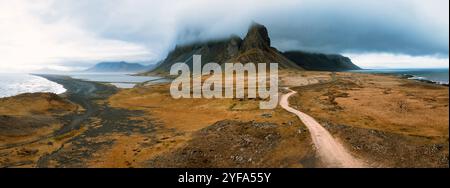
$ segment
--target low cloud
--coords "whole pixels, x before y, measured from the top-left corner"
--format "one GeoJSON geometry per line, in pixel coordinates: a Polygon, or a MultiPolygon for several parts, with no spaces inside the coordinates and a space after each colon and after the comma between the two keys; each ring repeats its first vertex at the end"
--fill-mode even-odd
{"type": "MultiPolygon", "coordinates": [[[[271,1],[267,0],[223,1],[192,0],[182,1],[115,0],[100,0],[54,1],[50,0],[34,1],[0,1],[0,48],[9,52],[6,56],[12,61],[28,62],[40,58],[42,63],[52,59],[54,63],[59,62],[93,61],[109,59],[145,61],[155,61],[161,59],[176,45],[201,40],[227,37],[232,34],[244,36],[249,25],[253,20],[268,26],[273,45],[281,50],[302,50],[318,52],[356,54],[396,54],[414,57],[423,56],[448,60],[449,12],[449,2],[445,0],[370,0],[366,1],[352,0],[327,0],[323,1],[307,0],[293,0],[271,1]],[[29,54],[25,60],[20,54],[29,54]]],[[[8,65],[0,62],[0,68],[8,65]]]]}
{"type": "Polygon", "coordinates": [[[443,58],[435,56],[425,55],[427,56],[414,56],[402,54],[382,53],[372,53],[354,54],[351,53],[343,55],[350,57],[354,63],[358,64],[360,67],[369,69],[386,68],[445,68],[449,68],[449,58],[443,58]]]}

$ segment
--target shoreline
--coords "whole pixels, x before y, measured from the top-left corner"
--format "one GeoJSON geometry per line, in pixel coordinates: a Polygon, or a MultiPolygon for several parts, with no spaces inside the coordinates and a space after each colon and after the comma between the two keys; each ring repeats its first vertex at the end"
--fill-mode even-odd
{"type": "MultiPolygon", "coordinates": [[[[67,79],[77,80],[85,82],[100,84],[109,86],[114,87],[118,90],[122,89],[126,89],[143,86],[143,85],[147,85],[152,83],[156,84],[168,82],[169,78],[165,77],[161,77],[141,82],[125,81],[116,82],[98,81],[93,81],[85,79],[77,78],[72,77],[71,75],[49,74],[27,73],[24,74],[42,78],[59,85],[63,88],[65,89],[65,91],[61,93],[56,93],[51,91],[47,91],[25,92],[19,92],[13,95],[2,97],[0,97],[0,98],[4,98],[13,97],[23,94],[30,93],[54,93],[58,95],[63,95],[67,93],[68,89],[62,84],[48,78],[51,78],[59,80],[67,79]],[[115,84],[131,84],[134,86],[130,87],[120,87],[115,84]]],[[[135,75],[128,74],[127,75],[133,76],[135,75]]]]}
{"type": "MultiPolygon", "coordinates": [[[[437,81],[429,79],[415,75],[411,74],[394,73],[384,72],[366,72],[350,71],[346,71],[344,72],[352,73],[363,74],[382,75],[395,76],[401,79],[404,79],[417,81],[421,83],[425,83],[443,86],[449,87],[449,82],[439,81],[437,81]]],[[[369,70],[371,69],[366,69],[369,70]]]]}
{"type": "Polygon", "coordinates": [[[448,87],[449,83],[448,78],[448,74],[449,68],[398,68],[400,69],[393,68],[391,69],[387,68],[384,69],[364,69],[356,71],[345,71],[347,72],[356,73],[371,74],[388,75],[392,75],[397,76],[404,79],[419,81],[419,82],[440,85],[448,87]]]}
{"type": "MultiPolygon", "coordinates": [[[[61,97],[83,108],[72,113],[54,117],[58,127],[42,136],[35,135],[26,140],[7,140],[8,144],[1,152],[6,153],[11,162],[0,162],[0,166],[16,167],[21,166],[44,167],[149,167],[172,167],[189,165],[191,167],[273,167],[277,166],[296,167],[323,167],[327,164],[321,160],[311,145],[313,141],[308,128],[299,119],[283,109],[272,111],[262,111],[256,108],[256,100],[174,100],[167,94],[168,86],[137,87],[133,89],[119,89],[111,85],[77,79],[61,75],[38,75],[64,86],[67,90],[61,97]],[[183,155],[192,151],[204,151],[207,157],[221,156],[205,163],[197,154],[183,155]],[[37,152],[21,156],[12,151],[23,148],[37,152]],[[249,148],[249,142],[258,144],[249,148]],[[242,137],[249,141],[242,142],[242,137]],[[173,114],[177,114],[177,118],[173,118],[173,114]]],[[[357,159],[363,159],[369,166],[416,167],[429,166],[438,167],[448,165],[440,160],[448,147],[446,128],[443,112],[449,112],[445,102],[448,98],[448,91],[445,87],[417,82],[386,74],[365,74],[318,72],[283,72],[280,76],[282,82],[302,94],[290,97],[288,102],[292,107],[311,116],[322,126],[357,159]],[[430,150],[436,151],[426,155],[426,160],[419,160],[415,158],[430,150]],[[410,150],[401,150],[397,147],[407,145],[410,150]],[[427,114],[426,119],[419,117],[423,114],[427,114]],[[432,126],[427,122],[439,122],[432,126]]],[[[38,121],[32,119],[34,115],[40,115],[33,112],[29,118],[32,122],[26,130],[42,132],[42,128],[37,125],[49,122],[44,120],[38,121]]],[[[53,116],[55,111],[47,111],[49,116],[53,116]]]]}
{"type": "Polygon", "coordinates": [[[410,74],[402,74],[404,75],[400,75],[400,78],[411,80],[413,80],[425,83],[433,84],[449,87],[449,82],[446,83],[442,81],[437,81],[428,79],[414,75],[410,74]]]}
{"type": "Polygon", "coordinates": [[[101,105],[97,104],[94,100],[102,99],[106,99],[120,90],[114,86],[93,82],[77,79],[75,79],[69,76],[59,75],[46,75],[42,74],[35,76],[40,76],[53,82],[63,85],[64,88],[66,88],[66,93],[61,94],[70,101],[79,105],[84,108],[85,112],[79,115],[75,115],[74,117],[69,117],[68,120],[72,122],[59,130],[56,134],[63,134],[71,131],[71,130],[79,128],[80,124],[99,111],[101,105]]]}
{"type": "Polygon", "coordinates": [[[77,98],[87,98],[85,99],[94,98],[100,98],[105,97],[100,95],[110,94],[109,95],[116,93],[120,89],[115,86],[108,84],[73,78],[71,76],[61,75],[37,74],[33,74],[33,75],[41,77],[61,85],[66,89],[66,92],[62,93],[62,95],[67,95],[69,99],[71,96],[77,98]]]}
{"type": "Polygon", "coordinates": [[[448,167],[448,163],[444,160],[448,154],[448,87],[438,84],[427,83],[403,78],[396,74],[366,73],[353,74],[353,71],[343,73],[337,73],[338,81],[292,88],[301,95],[295,95],[290,101],[291,105],[300,111],[312,116],[321,124],[335,137],[339,140],[357,157],[365,160],[371,167],[448,167]]]}
{"type": "MultiPolygon", "coordinates": [[[[58,93],[50,91],[46,91],[24,92],[19,92],[15,94],[10,96],[0,97],[0,99],[5,98],[15,97],[19,95],[25,94],[42,93],[53,93],[59,95],[66,95],[69,93],[75,93],[79,90],[81,89],[74,87],[73,86],[72,82],[77,82],[82,83],[80,82],[89,83],[95,85],[101,85],[110,87],[114,87],[116,91],[124,88],[117,87],[114,83],[134,84],[134,86],[136,86],[141,84],[143,83],[129,82],[103,82],[91,81],[83,79],[73,78],[74,77],[68,75],[48,74],[47,74],[25,73],[28,75],[35,76],[41,78],[59,85],[66,91],[59,93],[58,93]]],[[[148,82],[155,81],[153,80],[152,80],[148,82]]],[[[159,80],[161,79],[157,79],[155,80],[159,80]]]]}
{"type": "Polygon", "coordinates": [[[0,79],[2,82],[0,85],[0,98],[4,98],[13,97],[21,94],[32,93],[50,93],[61,94],[67,91],[62,85],[51,81],[43,77],[34,74],[26,73],[0,73],[0,79]]]}
{"type": "MultiPolygon", "coordinates": [[[[0,149],[1,150],[17,147],[25,145],[33,144],[40,141],[66,134],[74,130],[79,129],[82,123],[87,120],[96,113],[100,110],[100,105],[96,104],[95,99],[105,99],[110,96],[116,93],[118,90],[112,87],[102,84],[80,80],[74,79],[68,76],[58,75],[47,75],[39,74],[41,75],[34,74],[34,76],[38,76],[61,85],[67,90],[63,93],[59,94],[52,93],[58,96],[82,107],[85,111],[65,115],[58,118],[63,122],[61,127],[54,132],[46,136],[37,138],[33,140],[24,142],[20,142],[3,146],[0,149]]],[[[13,98],[25,94],[38,94],[43,92],[37,92],[35,93],[23,93],[13,96],[2,99],[13,98]]]]}
{"type": "MultiPolygon", "coordinates": [[[[55,103],[45,98],[40,100],[51,106],[45,109],[39,106],[42,102],[34,105],[32,111],[24,116],[8,115],[0,116],[2,123],[7,125],[9,124],[13,125],[16,118],[25,119],[25,124],[20,121],[18,123],[23,125],[16,128],[5,126],[9,132],[3,132],[2,142],[0,144],[0,152],[7,161],[0,160],[0,167],[35,167],[39,168],[58,167],[86,167],[92,165],[90,162],[97,159],[96,153],[101,152],[108,152],[110,147],[114,146],[124,139],[127,143],[130,136],[143,138],[154,137],[154,124],[151,119],[142,119],[138,120],[132,119],[143,116],[140,111],[129,109],[124,109],[111,107],[107,101],[110,97],[121,90],[111,85],[75,79],[68,76],[58,75],[37,75],[54,82],[63,85],[67,90],[64,94],[58,95],[61,101],[69,101],[75,105],[76,110],[58,115],[61,110],[53,107],[55,103]],[[31,133],[24,139],[8,139],[19,130],[25,130],[31,133]],[[23,153],[14,151],[23,151],[23,153]]],[[[129,166],[127,162],[123,167],[129,166]]]]}
{"type": "MultiPolygon", "coordinates": [[[[136,83],[138,82],[104,82],[92,81],[81,79],[74,78],[68,75],[49,74],[45,74],[27,73],[30,75],[40,77],[48,80],[57,84],[61,85],[66,91],[62,93],[55,93],[55,94],[59,95],[63,95],[67,93],[68,89],[62,84],[48,78],[54,78],[58,77],[57,81],[62,79],[61,78],[65,79],[69,78],[73,80],[78,80],[80,81],[94,83],[114,87],[118,90],[123,89],[128,89],[126,88],[121,88],[115,85],[115,83],[122,84],[133,84],[135,85],[131,88],[143,86],[153,82],[159,83],[157,81],[169,79],[168,77],[162,77],[155,79],[147,81],[136,83]]],[[[385,72],[387,73],[379,72],[365,72],[343,71],[345,72],[363,74],[384,75],[388,75],[395,76],[401,79],[412,80],[422,83],[432,84],[447,87],[449,87],[449,83],[427,79],[411,74],[391,73],[385,72]]],[[[0,97],[1,98],[15,97],[21,94],[30,93],[42,93],[41,91],[37,92],[32,92],[18,93],[12,96],[0,97]]],[[[372,69],[363,69],[370,71],[372,69]]],[[[48,93],[53,93],[55,92],[49,92],[48,93]]]]}

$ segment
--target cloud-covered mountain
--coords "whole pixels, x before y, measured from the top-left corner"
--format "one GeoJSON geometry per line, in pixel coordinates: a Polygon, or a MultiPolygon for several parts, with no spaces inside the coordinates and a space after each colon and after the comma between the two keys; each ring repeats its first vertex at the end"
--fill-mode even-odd
{"type": "Polygon", "coordinates": [[[271,40],[269,36],[268,29],[264,26],[254,22],[250,27],[244,39],[234,35],[226,39],[194,43],[187,45],[178,46],[168,54],[168,56],[153,70],[145,74],[165,74],[169,72],[172,65],[181,62],[187,63],[192,70],[193,59],[193,55],[202,55],[202,64],[213,62],[221,64],[229,62],[252,63],[278,63],[281,69],[313,70],[334,71],[338,71],[359,69],[359,67],[353,64],[349,58],[338,55],[329,55],[316,53],[296,52],[288,52],[284,54],[271,46],[271,40]]]}

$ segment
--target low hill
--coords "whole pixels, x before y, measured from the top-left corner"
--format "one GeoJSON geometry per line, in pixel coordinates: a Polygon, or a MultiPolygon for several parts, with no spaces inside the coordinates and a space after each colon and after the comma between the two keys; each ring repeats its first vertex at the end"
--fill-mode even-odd
{"type": "Polygon", "coordinates": [[[299,51],[289,51],[282,54],[289,59],[294,62],[299,66],[307,70],[322,71],[340,71],[353,70],[357,70],[361,69],[361,68],[352,63],[351,59],[347,57],[341,55],[333,54],[329,54],[311,53],[299,51]]]}
{"type": "Polygon", "coordinates": [[[138,72],[151,70],[154,66],[145,66],[141,64],[137,63],[129,63],[122,61],[120,62],[103,62],[99,63],[92,67],[86,70],[88,72],[138,72]]]}

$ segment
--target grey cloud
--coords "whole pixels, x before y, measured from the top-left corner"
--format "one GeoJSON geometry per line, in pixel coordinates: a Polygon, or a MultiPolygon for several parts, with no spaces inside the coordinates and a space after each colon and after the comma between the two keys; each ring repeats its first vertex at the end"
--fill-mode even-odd
{"type": "Polygon", "coordinates": [[[162,57],[176,44],[209,39],[226,37],[232,34],[245,35],[247,27],[253,20],[262,23],[268,27],[274,46],[282,50],[302,50],[337,53],[346,53],[381,52],[405,54],[416,56],[427,55],[436,55],[448,57],[448,43],[449,37],[448,22],[448,0],[433,0],[429,1],[411,0],[372,0],[368,1],[350,0],[340,0],[316,1],[312,0],[290,1],[166,1],[100,1],[82,0],[80,1],[56,1],[54,5],[55,13],[46,17],[53,18],[62,18],[74,20],[86,29],[96,33],[102,37],[111,38],[144,44],[162,57]]]}

